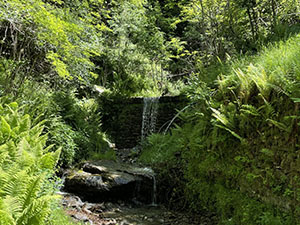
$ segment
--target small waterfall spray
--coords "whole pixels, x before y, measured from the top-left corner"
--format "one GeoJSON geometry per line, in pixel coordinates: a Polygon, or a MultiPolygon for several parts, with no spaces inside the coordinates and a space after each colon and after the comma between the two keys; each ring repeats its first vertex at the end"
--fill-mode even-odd
{"type": "Polygon", "coordinates": [[[142,122],[141,139],[142,141],[149,135],[155,131],[155,127],[156,123],[158,109],[159,97],[146,97],[142,100],[144,100],[143,113],[142,118],[142,122]]]}

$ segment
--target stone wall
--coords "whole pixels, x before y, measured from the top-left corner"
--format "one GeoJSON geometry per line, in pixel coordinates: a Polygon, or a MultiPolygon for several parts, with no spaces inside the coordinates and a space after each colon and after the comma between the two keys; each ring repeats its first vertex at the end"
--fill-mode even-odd
{"type": "MultiPolygon", "coordinates": [[[[101,110],[102,118],[102,126],[105,132],[110,136],[112,140],[116,145],[116,147],[120,149],[125,148],[131,148],[136,146],[140,143],[141,139],[142,120],[143,110],[144,103],[143,98],[133,98],[123,99],[117,98],[119,99],[101,99],[102,111],[101,110]]],[[[176,109],[177,110],[181,110],[187,104],[187,100],[181,96],[164,96],[159,98],[159,102],[157,118],[155,132],[161,132],[165,130],[169,123],[174,117],[177,113],[176,109]]],[[[178,118],[175,122],[179,122],[178,118]]]]}

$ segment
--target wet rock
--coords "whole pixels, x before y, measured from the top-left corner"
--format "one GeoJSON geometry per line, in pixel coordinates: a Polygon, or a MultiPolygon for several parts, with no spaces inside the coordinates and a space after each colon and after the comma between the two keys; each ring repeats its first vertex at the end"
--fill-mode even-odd
{"type": "Polygon", "coordinates": [[[63,206],[68,207],[77,208],[81,208],[83,205],[83,203],[79,197],[77,196],[66,195],[63,200],[62,202],[63,206]]]}
{"type": "Polygon", "coordinates": [[[90,201],[95,202],[105,200],[113,201],[114,200],[130,200],[134,198],[138,201],[149,203],[151,202],[151,195],[149,195],[153,190],[153,180],[154,174],[152,170],[148,168],[135,167],[131,165],[112,161],[96,161],[92,162],[87,162],[83,164],[79,170],[70,170],[66,172],[64,190],[78,195],[90,201]]]}
{"type": "Polygon", "coordinates": [[[72,217],[79,221],[88,222],[90,221],[88,217],[86,215],[82,214],[75,214],[73,215],[72,216],[72,217]]]}

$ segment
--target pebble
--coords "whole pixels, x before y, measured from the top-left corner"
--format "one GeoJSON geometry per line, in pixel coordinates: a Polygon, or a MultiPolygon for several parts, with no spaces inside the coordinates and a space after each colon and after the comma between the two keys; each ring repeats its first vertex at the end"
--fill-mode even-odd
{"type": "Polygon", "coordinates": [[[149,218],[148,220],[149,222],[153,222],[155,220],[153,218],[149,218]]]}

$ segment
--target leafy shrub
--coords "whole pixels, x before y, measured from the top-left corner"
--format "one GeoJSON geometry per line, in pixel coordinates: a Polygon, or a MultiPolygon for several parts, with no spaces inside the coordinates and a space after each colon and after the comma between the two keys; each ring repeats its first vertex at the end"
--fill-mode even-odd
{"type": "Polygon", "coordinates": [[[91,71],[95,65],[88,59],[92,55],[98,55],[99,43],[98,29],[90,25],[88,18],[89,11],[81,10],[81,16],[64,7],[55,7],[45,1],[37,0],[30,1],[10,0],[5,2],[0,3],[1,18],[0,23],[1,37],[2,41],[0,45],[5,57],[11,59],[20,65],[9,78],[10,84],[14,85],[15,82],[20,83],[29,77],[34,77],[38,79],[42,76],[53,83],[54,79],[49,79],[49,76],[53,78],[53,71],[61,77],[71,79],[75,78],[83,81],[91,78],[91,71]]]}
{"type": "Polygon", "coordinates": [[[95,153],[105,152],[109,150],[109,141],[105,134],[101,130],[101,117],[98,111],[99,107],[95,99],[86,99],[84,98],[80,100],[76,96],[76,92],[72,91],[65,92],[61,91],[55,93],[53,97],[54,101],[60,107],[59,113],[62,119],[73,131],[72,138],[76,146],[75,154],[75,158],[78,160],[84,158],[88,158],[95,153]]]}
{"type": "Polygon", "coordinates": [[[49,137],[47,141],[47,145],[55,145],[56,148],[61,147],[61,156],[59,164],[66,167],[71,165],[75,161],[89,158],[96,152],[104,154],[109,148],[109,141],[105,134],[101,131],[101,117],[99,113],[98,105],[95,99],[85,99],[79,100],[75,91],[56,91],[48,87],[48,85],[33,81],[28,80],[21,85],[16,96],[10,94],[2,97],[2,101],[5,102],[16,101],[21,106],[20,111],[25,114],[29,114],[33,118],[32,123],[35,125],[42,122],[49,137]]]}
{"type": "Polygon", "coordinates": [[[64,166],[71,166],[72,163],[74,159],[75,154],[78,150],[78,146],[75,142],[77,135],[77,134],[69,125],[65,124],[62,120],[58,118],[54,118],[49,125],[48,130],[49,130],[49,134],[48,145],[53,144],[56,146],[60,146],[62,150],[61,155],[60,163],[64,166]]]}

